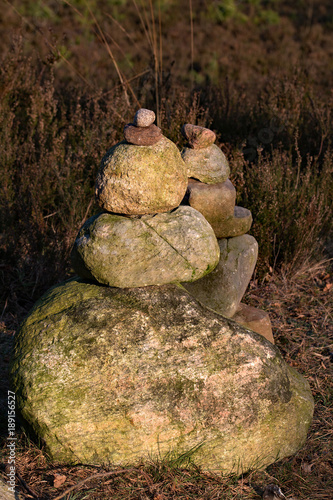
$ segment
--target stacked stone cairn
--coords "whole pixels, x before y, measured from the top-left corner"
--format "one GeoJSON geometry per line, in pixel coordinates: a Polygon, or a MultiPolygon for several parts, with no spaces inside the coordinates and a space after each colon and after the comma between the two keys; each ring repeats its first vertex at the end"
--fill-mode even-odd
{"type": "Polygon", "coordinates": [[[142,108],[124,131],[125,140],[112,147],[102,159],[96,182],[96,199],[103,212],[88,219],[79,231],[72,252],[73,266],[78,275],[50,289],[36,304],[17,332],[11,375],[19,410],[30,431],[43,443],[54,461],[124,465],[152,456],[191,453],[193,461],[204,469],[231,473],[262,467],[296,452],[304,443],[313,412],[313,400],[307,381],[285,363],[277,347],[263,336],[225,317],[239,314],[239,304],[255,264],[258,246],[251,236],[244,234],[250,228],[251,216],[245,209],[235,208],[235,190],[228,179],[229,167],[223,153],[214,145],[215,135],[209,130],[188,125],[183,130],[190,146],[181,152],[154,124],[155,114],[142,108]]]}
{"type": "Polygon", "coordinates": [[[219,260],[220,251],[213,230],[202,214],[189,206],[179,206],[187,189],[187,173],[185,165],[175,144],[162,135],[161,130],[153,124],[156,115],[151,110],[140,109],[135,116],[133,124],[126,125],[124,131],[125,141],[111,148],[104,157],[96,180],[96,199],[102,209],[108,211],[91,218],[83,226],[75,243],[72,255],[72,261],[75,271],[82,277],[95,280],[99,283],[122,288],[138,287],[196,280],[215,268],[219,260]]]}
{"type": "Polygon", "coordinates": [[[247,288],[256,265],[258,254],[258,245],[254,237],[247,234],[252,224],[252,216],[250,210],[235,205],[236,199],[236,191],[229,178],[230,170],[228,162],[222,151],[214,144],[216,137],[214,132],[206,128],[186,123],[182,128],[182,134],[187,141],[187,145],[183,148],[181,155],[186,165],[189,179],[187,191],[183,202],[199,211],[211,225],[218,240],[220,251],[220,262],[213,272],[198,282],[184,285],[187,290],[202,303],[223,315],[264,336],[274,344],[270,319],[267,312],[242,303],[241,300],[247,288]]]}

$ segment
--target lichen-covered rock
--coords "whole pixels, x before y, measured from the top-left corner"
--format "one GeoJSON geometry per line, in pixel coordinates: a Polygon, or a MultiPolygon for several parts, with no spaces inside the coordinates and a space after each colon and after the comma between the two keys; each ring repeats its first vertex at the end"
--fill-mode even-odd
{"type": "Polygon", "coordinates": [[[211,146],[200,149],[194,149],[185,147],[181,152],[181,155],[187,167],[187,174],[189,178],[193,178],[208,184],[220,183],[224,182],[228,179],[230,172],[229,164],[224,154],[219,147],[213,144],[211,146]]]}
{"type": "MultiPolygon", "coordinates": [[[[8,474],[14,470],[15,470],[15,465],[9,465],[7,475],[7,482],[3,481],[0,477],[0,499],[3,500],[24,500],[24,496],[19,492],[17,490],[15,486],[11,486],[10,482],[10,477],[8,474]],[[10,467],[14,467],[11,470],[10,467]]],[[[15,480],[11,482],[13,482],[13,484],[15,484],[15,480]]],[[[15,444],[15,441],[11,442],[15,444]]],[[[10,442],[6,443],[10,445],[10,442]]],[[[14,478],[15,476],[15,471],[14,473],[14,478]]]]}
{"type": "Polygon", "coordinates": [[[102,160],[100,169],[97,176],[95,193],[97,202],[102,209],[119,214],[136,215],[151,214],[169,211],[179,206],[185,194],[187,186],[187,170],[176,145],[163,136],[158,142],[151,146],[135,146],[124,141],[117,144],[107,152],[102,160]]]}
{"type": "Polygon", "coordinates": [[[220,251],[220,260],[214,271],[195,283],[184,283],[184,287],[198,300],[205,305],[224,316],[231,318],[236,312],[248,285],[255,267],[258,255],[258,244],[254,237],[249,235],[243,235],[238,237],[218,240],[220,251]]]}
{"type": "Polygon", "coordinates": [[[277,348],[260,336],[245,329],[202,306],[179,286],[147,287],[127,290],[100,286],[74,279],[50,289],[36,304],[16,335],[14,360],[12,367],[12,382],[21,414],[44,444],[53,459],[67,462],[128,464],[142,458],[166,454],[169,450],[179,454],[194,449],[193,460],[204,468],[229,472],[264,466],[294,453],[303,445],[313,412],[313,401],[307,381],[286,365],[277,348]]]}
{"type": "Polygon", "coordinates": [[[251,211],[247,209],[239,206],[235,206],[233,215],[228,217],[212,218],[209,221],[213,228],[217,238],[230,238],[240,236],[246,233],[250,230],[252,223],[252,216],[251,211]]]}
{"type": "Polygon", "coordinates": [[[236,191],[233,185],[229,179],[223,183],[211,184],[206,184],[193,179],[189,179],[187,191],[182,203],[187,204],[199,211],[206,219],[210,224],[214,230],[220,228],[221,224],[227,219],[234,217],[234,213],[236,196],[236,191]]]}
{"type": "Polygon", "coordinates": [[[218,262],[220,253],[218,244],[211,226],[199,212],[189,206],[182,206],[172,212],[137,218],[132,218],[106,213],[99,214],[88,219],[79,232],[74,244],[72,255],[72,263],[75,270],[81,277],[96,280],[100,283],[123,288],[165,284],[182,281],[193,281],[202,277],[214,269],[218,262]]]}

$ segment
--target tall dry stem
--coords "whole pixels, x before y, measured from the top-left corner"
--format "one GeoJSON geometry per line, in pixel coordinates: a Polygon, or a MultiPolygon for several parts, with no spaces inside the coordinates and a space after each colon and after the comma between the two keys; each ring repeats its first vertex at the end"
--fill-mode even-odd
{"type": "Polygon", "coordinates": [[[129,99],[124,79],[114,56],[110,46],[107,41],[99,23],[98,22],[89,5],[87,1],[85,1],[86,6],[99,32],[104,44],[113,63],[120,81],[122,86],[125,98],[126,103],[129,108],[130,105],[129,99]]]}
{"type": "Polygon", "coordinates": [[[190,17],[190,21],[191,41],[191,82],[193,88],[193,80],[194,56],[194,32],[193,21],[193,17],[192,0],[189,0],[190,17]]]}
{"type": "Polygon", "coordinates": [[[160,126],[160,117],[159,94],[159,52],[157,44],[157,38],[156,31],[155,18],[153,8],[152,0],[149,0],[150,11],[151,13],[152,33],[153,45],[154,67],[155,90],[156,110],[156,115],[157,125],[160,126]]]}
{"type": "Polygon", "coordinates": [[[161,17],[160,0],[158,6],[159,40],[157,40],[157,35],[156,24],[152,0],[149,0],[150,22],[143,1],[141,0],[142,15],[138,6],[136,0],[132,0],[137,12],[147,40],[150,46],[152,52],[154,63],[154,71],[155,93],[156,117],[157,125],[161,127],[160,96],[159,87],[162,80],[162,60],[163,56],[162,41],[162,21],[161,17]]]}

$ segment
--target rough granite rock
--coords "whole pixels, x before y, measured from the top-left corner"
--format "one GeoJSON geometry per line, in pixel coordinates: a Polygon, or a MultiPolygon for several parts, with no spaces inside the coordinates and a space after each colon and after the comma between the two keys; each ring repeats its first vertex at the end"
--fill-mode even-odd
{"type": "Polygon", "coordinates": [[[243,235],[238,237],[218,240],[220,251],[220,260],[214,271],[195,283],[183,283],[184,287],[198,300],[204,305],[229,318],[233,317],[237,310],[251,278],[255,267],[258,255],[258,244],[254,237],[249,235],[243,235]]]}
{"type": "Polygon", "coordinates": [[[148,127],[154,123],[155,119],[155,115],[154,111],[144,108],[140,108],[135,114],[133,122],[135,126],[140,127],[148,127]]]}
{"type": "Polygon", "coordinates": [[[182,157],[187,167],[187,176],[208,184],[214,184],[224,182],[228,179],[230,172],[229,164],[224,154],[219,147],[214,144],[206,148],[194,149],[185,147],[181,152],[182,157]]]}
{"type": "MultiPolygon", "coordinates": [[[[15,493],[11,490],[9,490],[9,487],[12,488],[10,484],[9,483],[4,481],[0,478],[0,499],[3,500],[24,500],[25,497],[20,493],[17,490],[17,486],[15,489],[15,493]]],[[[7,478],[9,481],[8,477],[7,478]]]]}
{"type": "Polygon", "coordinates": [[[204,215],[204,216],[213,228],[219,228],[221,224],[227,218],[233,217],[234,213],[236,196],[236,191],[230,180],[216,184],[206,184],[193,179],[189,179],[188,187],[184,199],[182,203],[186,203],[197,210],[204,215]]]}
{"type": "Polygon", "coordinates": [[[225,218],[221,217],[220,219],[216,218],[209,220],[209,221],[213,228],[217,238],[228,238],[240,236],[246,233],[250,230],[252,223],[252,216],[251,212],[247,209],[239,206],[235,206],[233,216],[225,218]]]}
{"type": "Polygon", "coordinates": [[[96,200],[100,207],[104,210],[120,214],[138,215],[159,213],[169,211],[179,206],[185,194],[187,187],[187,171],[177,147],[173,142],[163,136],[154,146],[136,146],[123,142],[117,144],[107,152],[102,160],[100,169],[97,176],[96,185],[96,200]]]}
{"type": "Polygon", "coordinates": [[[149,126],[145,127],[139,127],[132,124],[127,124],[124,128],[124,134],[125,140],[129,143],[133,145],[142,146],[151,146],[157,143],[163,136],[160,128],[153,124],[149,126]]]}
{"type": "Polygon", "coordinates": [[[21,414],[54,460],[69,462],[126,464],[172,452],[179,454],[192,450],[192,460],[206,470],[240,472],[268,465],[276,460],[295,453],[304,443],[313,412],[313,400],[307,381],[285,363],[278,349],[262,337],[203,307],[182,288],[176,285],[130,289],[121,289],[99,286],[75,278],[50,289],[36,304],[15,337],[15,353],[11,371],[13,388],[21,414]]]}
{"type": "Polygon", "coordinates": [[[220,253],[217,241],[211,226],[199,212],[190,207],[181,206],[173,212],[141,217],[137,219],[111,214],[103,213],[88,219],[79,232],[72,253],[72,264],[76,272],[83,278],[94,279],[100,283],[123,288],[165,284],[183,281],[193,281],[202,277],[214,269],[218,262],[220,253]]]}
{"type": "Polygon", "coordinates": [[[253,307],[241,302],[235,314],[231,319],[241,325],[263,336],[272,343],[274,344],[274,339],[272,331],[272,327],[269,315],[266,311],[253,307]]]}
{"type": "Polygon", "coordinates": [[[196,126],[191,124],[186,124],[182,126],[181,132],[185,139],[187,139],[189,147],[195,149],[199,149],[206,148],[210,146],[215,142],[216,138],[216,134],[212,131],[206,128],[200,126],[196,126]]]}

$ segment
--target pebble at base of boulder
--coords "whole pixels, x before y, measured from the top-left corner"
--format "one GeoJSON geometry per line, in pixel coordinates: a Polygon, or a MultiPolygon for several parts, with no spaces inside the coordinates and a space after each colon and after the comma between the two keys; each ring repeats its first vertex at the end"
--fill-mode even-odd
{"type": "Polygon", "coordinates": [[[275,344],[274,339],[272,331],[272,327],[269,315],[266,311],[250,306],[241,302],[236,312],[231,319],[241,325],[263,336],[272,343],[275,344]]]}

